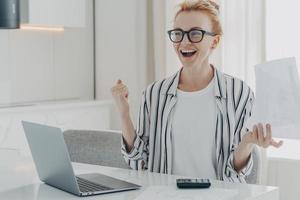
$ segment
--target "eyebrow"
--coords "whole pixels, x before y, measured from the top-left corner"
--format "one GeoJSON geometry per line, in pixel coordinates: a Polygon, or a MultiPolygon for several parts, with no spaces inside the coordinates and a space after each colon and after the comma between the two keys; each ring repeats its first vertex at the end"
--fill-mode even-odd
{"type": "MultiPolygon", "coordinates": [[[[193,27],[188,30],[186,31],[189,31],[193,29],[198,29],[205,30],[200,27],[193,27]]],[[[179,29],[184,30],[182,28],[178,27],[174,27],[174,29],[179,29]]]]}

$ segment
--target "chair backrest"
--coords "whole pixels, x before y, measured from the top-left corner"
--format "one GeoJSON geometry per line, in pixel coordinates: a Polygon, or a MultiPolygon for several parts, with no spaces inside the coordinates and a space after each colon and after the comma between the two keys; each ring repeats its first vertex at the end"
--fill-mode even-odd
{"type": "Polygon", "coordinates": [[[246,182],[250,184],[260,184],[262,180],[262,153],[260,147],[259,147],[256,145],[255,144],[252,152],[253,160],[253,168],[250,174],[246,178],[246,182]]]}
{"type": "Polygon", "coordinates": [[[64,136],[65,140],[70,156],[72,162],[76,162],[113,167],[124,168],[128,169],[130,167],[126,164],[121,152],[121,136],[120,132],[116,131],[101,131],[79,130],[68,130],[64,132],[64,136]]]}

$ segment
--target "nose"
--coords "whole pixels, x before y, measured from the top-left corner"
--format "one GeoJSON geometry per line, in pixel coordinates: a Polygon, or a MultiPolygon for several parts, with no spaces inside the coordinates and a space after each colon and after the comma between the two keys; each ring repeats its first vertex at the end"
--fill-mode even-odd
{"type": "Polygon", "coordinates": [[[181,42],[182,44],[189,43],[187,44],[191,43],[188,38],[188,35],[186,34],[184,34],[183,39],[181,42]]]}

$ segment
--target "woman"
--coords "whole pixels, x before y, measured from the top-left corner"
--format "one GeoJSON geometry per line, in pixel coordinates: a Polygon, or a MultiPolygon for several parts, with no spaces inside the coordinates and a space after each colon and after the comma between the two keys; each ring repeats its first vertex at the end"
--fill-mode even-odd
{"type": "Polygon", "coordinates": [[[122,152],[127,163],[134,169],[143,169],[155,172],[216,179],[237,182],[245,182],[245,177],[250,174],[252,167],[252,159],[251,152],[255,144],[265,148],[271,146],[278,147],[282,146],[282,141],[278,142],[274,141],[272,137],[271,126],[268,124],[264,125],[260,123],[253,126],[252,131],[246,128],[246,121],[250,116],[254,99],[254,95],[250,88],[241,80],[222,73],[209,63],[209,58],[214,49],[218,46],[222,33],[219,15],[218,5],[210,0],[199,0],[195,1],[183,1],[174,19],[174,29],[168,31],[169,37],[182,64],[182,68],[177,73],[170,77],[153,83],[143,91],[136,131],[129,116],[128,89],[119,79],[111,91],[121,116],[123,135],[122,152]]]}

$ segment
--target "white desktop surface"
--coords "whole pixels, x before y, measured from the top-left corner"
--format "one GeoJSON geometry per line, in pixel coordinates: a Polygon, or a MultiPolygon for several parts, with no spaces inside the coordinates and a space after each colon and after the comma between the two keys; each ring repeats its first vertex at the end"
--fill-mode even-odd
{"type": "MultiPolygon", "coordinates": [[[[32,158],[22,156],[18,151],[12,150],[0,150],[0,200],[52,200],[59,199],[63,200],[78,199],[88,200],[93,199],[105,200],[109,199],[116,200],[132,200],[143,194],[143,192],[149,192],[154,191],[157,186],[165,187],[167,186],[176,189],[176,180],[179,176],[170,175],[140,171],[115,168],[77,163],[72,163],[76,174],[97,172],[137,184],[142,185],[142,189],[137,190],[107,194],[88,197],[78,197],[47,185],[41,182],[38,177],[32,158]]],[[[236,193],[235,197],[229,199],[243,200],[241,199],[254,200],[262,199],[267,200],[279,200],[279,193],[278,188],[274,187],[224,182],[212,180],[212,185],[210,189],[206,189],[205,193],[209,195],[209,192],[219,192],[223,190],[232,191],[236,193]]],[[[224,199],[221,194],[219,198],[214,197],[209,199],[224,199]]],[[[173,199],[182,199],[181,194],[173,199]]]]}

